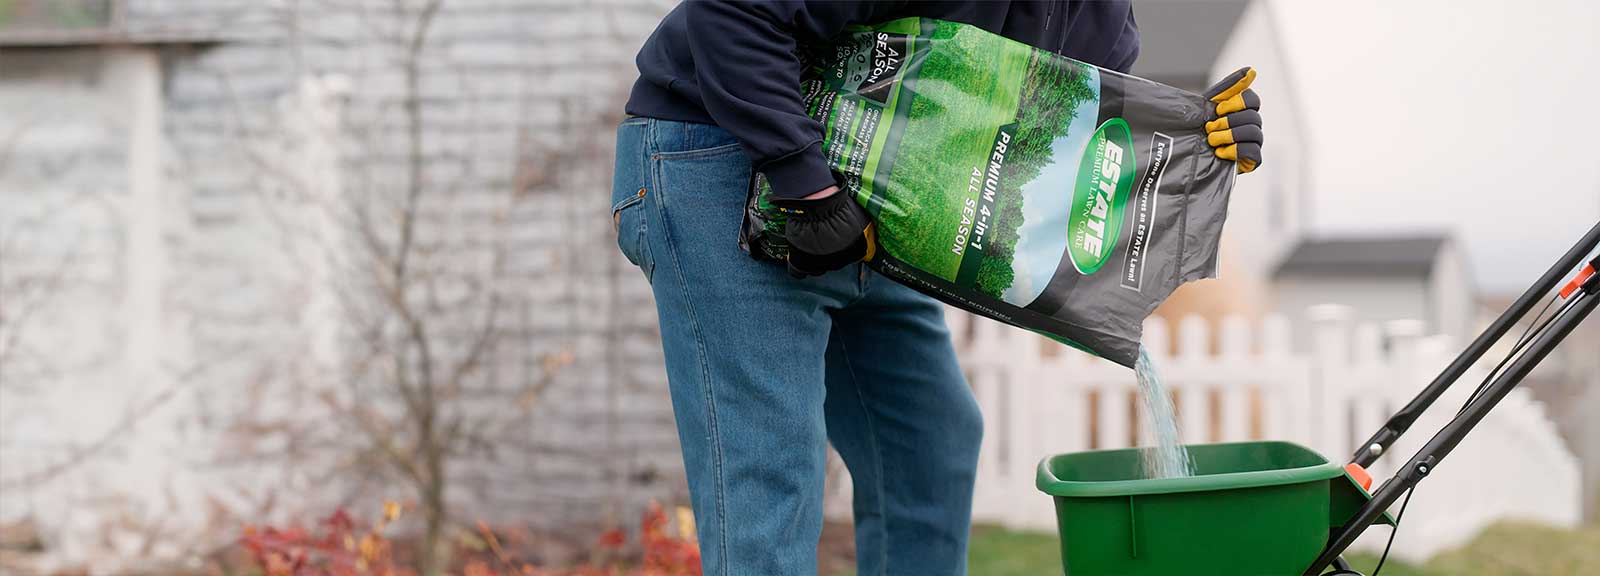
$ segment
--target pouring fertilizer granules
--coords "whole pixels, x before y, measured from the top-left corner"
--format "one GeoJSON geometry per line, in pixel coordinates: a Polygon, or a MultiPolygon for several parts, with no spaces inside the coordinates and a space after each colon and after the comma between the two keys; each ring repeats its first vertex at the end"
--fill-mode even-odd
{"type": "MultiPolygon", "coordinates": [[[[845,190],[872,215],[866,259],[877,271],[957,307],[1045,335],[1133,368],[1143,319],[1182,283],[1215,275],[1218,245],[1235,172],[1252,170],[1259,161],[1259,123],[1253,93],[1246,92],[1255,72],[1242,69],[1206,97],[1069,59],[962,24],[912,17],[858,30],[811,62],[803,83],[807,112],[825,126],[824,151],[845,190]]],[[[742,244],[757,259],[787,260],[790,241],[783,224],[793,214],[773,199],[764,177],[757,173],[752,180],[742,244]]]]}
{"type": "Polygon", "coordinates": [[[1194,468],[1186,448],[1180,443],[1175,409],[1170,395],[1153,360],[1147,350],[1141,346],[1135,368],[1136,377],[1144,408],[1142,422],[1150,431],[1156,442],[1156,446],[1144,449],[1143,458],[1145,477],[1155,479],[1194,476],[1194,468]]]}

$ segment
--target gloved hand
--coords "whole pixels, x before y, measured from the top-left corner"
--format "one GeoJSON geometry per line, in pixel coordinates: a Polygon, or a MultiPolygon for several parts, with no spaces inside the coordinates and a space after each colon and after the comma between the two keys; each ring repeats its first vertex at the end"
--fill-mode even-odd
{"type": "Polygon", "coordinates": [[[1225,160],[1236,161],[1239,174],[1251,172],[1261,164],[1263,137],[1259,98],[1255,92],[1249,88],[1256,76],[1254,69],[1245,66],[1206,90],[1205,97],[1215,105],[1211,120],[1205,124],[1209,144],[1214,147],[1216,156],[1225,160]]]}
{"type": "Polygon", "coordinates": [[[797,278],[820,275],[872,257],[876,249],[875,231],[869,214],[852,197],[848,191],[842,189],[828,196],[814,199],[771,198],[772,206],[788,217],[785,226],[785,234],[789,245],[788,271],[797,278]]]}

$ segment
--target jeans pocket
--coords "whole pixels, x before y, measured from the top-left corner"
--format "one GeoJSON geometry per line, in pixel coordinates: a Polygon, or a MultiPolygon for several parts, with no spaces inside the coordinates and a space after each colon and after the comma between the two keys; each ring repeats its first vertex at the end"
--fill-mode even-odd
{"type": "Polygon", "coordinates": [[[647,215],[651,205],[646,201],[650,184],[647,167],[649,120],[641,118],[629,118],[618,126],[616,157],[612,186],[610,219],[617,246],[629,262],[641,268],[648,278],[651,272],[651,266],[646,238],[647,215]]]}
{"type": "Polygon", "coordinates": [[[664,161],[685,161],[707,159],[713,159],[735,153],[743,152],[742,146],[737,142],[731,142],[707,147],[683,150],[662,151],[655,154],[657,158],[664,161]]]}
{"type": "Polygon", "coordinates": [[[643,213],[647,206],[644,201],[648,193],[646,188],[641,186],[636,191],[628,192],[624,190],[614,191],[614,202],[611,210],[613,229],[616,234],[616,240],[618,247],[631,264],[641,267],[649,275],[645,234],[646,221],[643,213]]]}
{"type": "MultiPolygon", "coordinates": [[[[698,253],[695,260],[704,262],[709,255],[731,255],[728,266],[746,263],[751,259],[738,247],[751,175],[751,163],[738,142],[717,142],[714,134],[701,134],[706,137],[695,143],[708,145],[666,150],[652,154],[650,169],[654,176],[650,193],[652,216],[657,217],[662,226],[652,230],[653,238],[669,238],[669,242],[661,245],[667,250],[677,251],[682,246],[698,253]]],[[[674,258],[674,265],[682,265],[681,258],[674,258]]]]}

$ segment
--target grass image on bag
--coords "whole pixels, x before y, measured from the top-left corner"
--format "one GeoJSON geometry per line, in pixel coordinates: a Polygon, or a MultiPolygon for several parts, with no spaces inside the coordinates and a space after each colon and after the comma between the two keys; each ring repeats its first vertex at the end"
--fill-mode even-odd
{"type": "MultiPolygon", "coordinates": [[[[802,87],[808,113],[824,126],[824,152],[833,168],[844,175],[844,189],[874,217],[879,248],[869,263],[878,272],[960,308],[1039,333],[1130,367],[1136,362],[1143,319],[1180,284],[1215,274],[1217,248],[1235,172],[1234,163],[1216,157],[1206,139],[1207,100],[1199,95],[1062,57],[967,25],[922,18],[909,18],[851,30],[822,55],[808,55],[802,87]]],[[[769,204],[770,188],[760,173],[753,174],[741,245],[756,258],[785,260],[784,219],[769,204]]]]}

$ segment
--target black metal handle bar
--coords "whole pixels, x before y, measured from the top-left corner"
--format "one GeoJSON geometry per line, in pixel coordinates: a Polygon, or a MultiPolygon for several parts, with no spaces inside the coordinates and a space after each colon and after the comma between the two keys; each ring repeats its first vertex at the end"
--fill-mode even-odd
{"type": "MultiPolygon", "coordinates": [[[[1369,526],[1406,491],[1412,488],[1434,469],[1490,411],[1580,323],[1600,304],[1600,275],[1594,275],[1583,284],[1580,291],[1570,296],[1578,300],[1571,303],[1569,309],[1555,318],[1547,330],[1542,331],[1523,353],[1476,398],[1448,423],[1391,478],[1382,485],[1352,519],[1331,536],[1329,544],[1304,574],[1316,576],[1336,559],[1369,526]]],[[[1599,224],[1580,243],[1580,247],[1587,245],[1566,267],[1569,272],[1596,243],[1599,224]]],[[[1535,300],[1550,289],[1546,288],[1535,295],[1535,300]]],[[[1557,280],[1564,276],[1566,271],[1562,271],[1557,280]]]]}
{"type": "Polygon", "coordinates": [[[1351,460],[1364,467],[1369,466],[1403,434],[1430,406],[1496,342],[1538,303],[1566,278],[1571,271],[1600,243],[1600,223],[1598,223],[1567,252],[1503,313],[1493,322],[1421,392],[1405,406],[1399,410],[1366,442],[1358,446],[1351,460]]]}

